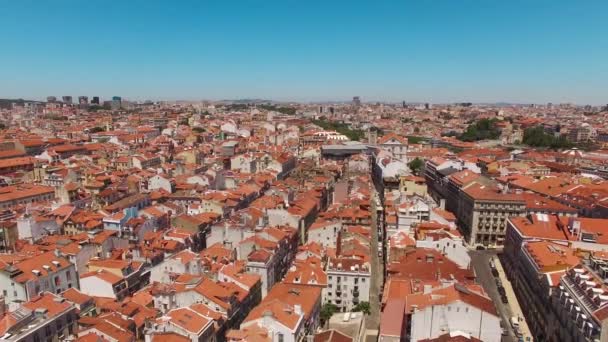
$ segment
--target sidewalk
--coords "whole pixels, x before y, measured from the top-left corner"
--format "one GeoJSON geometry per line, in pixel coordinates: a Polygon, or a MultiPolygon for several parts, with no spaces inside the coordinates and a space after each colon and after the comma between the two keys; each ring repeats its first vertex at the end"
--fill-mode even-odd
{"type": "Polygon", "coordinates": [[[511,284],[507,278],[505,273],[501,262],[499,258],[495,257],[493,259],[501,281],[506,293],[511,311],[514,316],[520,318],[519,325],[519,329],[522,335],[524,341],[533,341],[532,335],[530,331],[518,301],[511,284]]]}

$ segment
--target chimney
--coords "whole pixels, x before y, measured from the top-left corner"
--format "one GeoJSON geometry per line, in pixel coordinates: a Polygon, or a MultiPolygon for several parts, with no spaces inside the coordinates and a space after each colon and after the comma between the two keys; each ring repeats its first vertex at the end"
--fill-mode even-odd
{"type": "Polygon", "coordinates": [[[38,308],[34,310],[35,316],[36,317],[40,317],[44,318],[46,315],[48,311],[46,308],[38,308]]]}
{"type": "Polygon", "coordinates": [[[294,310],[295,314],[300,315],[304,314],[302,313],[302,309],[301,305],[297,304],[294,305],[294,310]]]}
{"type": "Polygon", "coordinates": [[[263,318],[262,325],[265,327],[270,327],[272,323],[273,315],[272,311],[268,310],[267,310],[265,311],[264,311],[262,316],[263,318]]]}

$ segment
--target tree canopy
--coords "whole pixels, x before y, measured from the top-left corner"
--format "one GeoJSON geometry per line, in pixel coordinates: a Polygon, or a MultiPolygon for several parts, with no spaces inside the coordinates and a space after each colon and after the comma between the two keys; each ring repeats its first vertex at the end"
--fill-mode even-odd
{"type": "Polygon", "coordinates": [[[89,133],[96,133],[104,131],[104,128],[96,126],[96,127],[91,128],[89,131],[89,133]]]}
{"type": "Polygon", "coordinates": [[[557,137],[551,134],[545,132],[543,126],[535,126],[524,130],[523,141],[524,144],[535,147],[547,147],[556,149],[563,148],[571,148],[574,144],[568,140],[565,136],[561,135],[557,136],[557,137]]]}
{"type": "Polygon", "coordinates": [[[408,166],[412,172],[413,173],[416,175],[420,175],[421,172],[424,168],[424,164],[423,160],[419,159],[420,158],[416,158],[414,159],[408,163],[408,166]]]}
{"type": "Polygon", "coordinates": [[[500,137],[501,131],[497,124],[498,120],[496,119],[484,119],[486,118],[478,120],[477,122],[470,124],[465,131],[457,138],[462,141],[469,141],[467,142],[476,141],[490,139],[496,139],[500,137]]]}
{"type": "Polygon", "coordinates": [[[333,130],[348,137],[351,140],[355,141],[359,141],[363,138],[365,134],[362,130],[348,128],[350,127],[347,124],[338,122],[323,120],[313,120],[312,122],[316,125],[326,130],[333,130]]]}
{"type": "Polygon", "coordinates": [[[369,302],[366,302],[364,301],[359,303],[351,310],[354,312],[363,312],[363,313],[368,315],[371,313],[370,306],[369,302]]]}
{"type": "Polygon", "coordinates": [[[295,115],[296,111],[296,109],[291,107],[283,107],[272,105],[258,105],[259,108],[271,111],[274,111],[282,113],[288,115],[295,115]]]}
{"type": "Polygon", "coordinates": [[[338,312],[338,307],[335,305],[331,303],[327,303],[323,305],[323,306],[320,313],[320,317],[322,324],[323,324],[329,320],[334,313],[338,312]]]}

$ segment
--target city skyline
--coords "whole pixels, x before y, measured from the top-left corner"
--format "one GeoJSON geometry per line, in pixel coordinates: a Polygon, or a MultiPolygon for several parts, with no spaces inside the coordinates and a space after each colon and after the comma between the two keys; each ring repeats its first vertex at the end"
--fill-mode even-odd
{"type": "Polygon", "coordinates": [[[608,5],[598,0],[579,3],[547,1],[503,3],[471,0],[457,3],[447,1],[370,3],[366,2],[301,3],[288,1],[203,2],[185,1],[176,6],[167,2],[152,4],[134,1],[127,4],[65,1],[59,4],[21,2],[0,4],[3,13],[28,13],[26,22],[20,15],[9,16],[0,25],[0,29],[6,33],[5,52],[0,57],[1,73],[7,82],[0,83],[0,98],[43,99],[50,96],[90,94],[108,99],[117,94],[132,100],[213,100],[254,98],[302,102],[347,101],[358,95],[365,101],[450,103],[457,102],[490,103],[567,103],[605,105],[604,82],[608,77],[608,43],[603,39],[608,33],[601,19],[608,5]]]}

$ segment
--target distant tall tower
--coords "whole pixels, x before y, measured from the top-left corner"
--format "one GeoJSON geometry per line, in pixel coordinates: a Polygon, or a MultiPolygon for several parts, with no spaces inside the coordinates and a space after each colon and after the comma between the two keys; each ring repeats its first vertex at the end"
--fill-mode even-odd
{"type": "Polygon", "coordinates": [[[79,96],[78,99],[79,106],[82,108],[87,108],[89,103],[88,101],[88,97],[86,96],[79,96]]]}
{"type": "Polygon", "coordinates": [[[100,103],[100,98],[98,96],[94,96],[93,98],[92,96],[91,104],[99,105],[100,103]]]}
{"type": "Polygon", "coordinates": [[[403,108],[407,108],[406,102],[404,101],[403,100],[402,105],[403,108]]]}
{"type": "Polygon", "coordinates": [[[112,110],[116,110],[120,109],[122,105],[122,101],[121,97],[117,96],[113,96],[115,97],[112,97],[112,102],[111,106],[112,110]]]}
{"type": "Polygon", "coordinates": [[[376,127],[372,126],[368,128],[368,143],[371,145],[376,145],[377,143],[378,134],[378,130],[376,127]]]}
{"type": "Polygon", "coordinates": [[[53,103],[57,101],[55,100],[57,100],[55,96],[49,96],[45,99],[47,99],[47,102],[53,103]]]}
{"type": "Polygon", "coordinates": [[[62,101],[66,104],[72,104],[72,96],[62,96],[62,101]]]}
{"type": "Polygon", "coordinates": [[[359,96],[354,96],[352,101],[354,106],[359,106],[361,105],[361,101],[359,96]]]}

